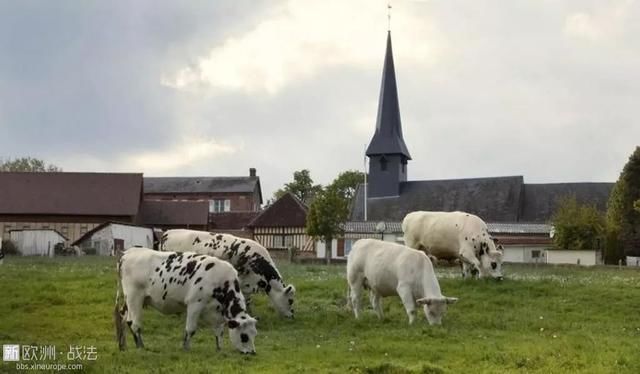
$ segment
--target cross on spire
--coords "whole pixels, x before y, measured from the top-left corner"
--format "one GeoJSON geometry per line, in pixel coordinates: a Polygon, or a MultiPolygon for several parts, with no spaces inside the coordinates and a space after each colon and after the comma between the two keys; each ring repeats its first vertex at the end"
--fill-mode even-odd
{"type": "Polygon", "coordinates": [[[390,3],[389,2],[387,6],[388,10],[388,31],[390,31],[391,14],[391,11],[392,7],[390,3]]]}

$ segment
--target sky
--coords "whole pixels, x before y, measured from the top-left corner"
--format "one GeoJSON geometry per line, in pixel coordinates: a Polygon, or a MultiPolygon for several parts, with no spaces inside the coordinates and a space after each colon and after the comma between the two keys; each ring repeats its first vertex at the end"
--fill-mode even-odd
{"type": "MultiPolygon", "coordinates": [[[[91,1],[0,1],[0,159],[28,156],[41,158],[68,171],[141,172],[148,176],[246,176],[250,167],[258,168],[265,200],[292,177],[294,170],[309,169],[316,183],[327,184],[343,170],[363,168],[363,153],[374,132],[388,22],[386,0],[341,0],[91,1]]],[[[409,180],[523,175],[527,183],[574,182],[614,182],[640,139],[640,0],[436,0],[418,1],[392,1],[391,29],[404,137],[413,159],[408,166],[409,180]]]]}

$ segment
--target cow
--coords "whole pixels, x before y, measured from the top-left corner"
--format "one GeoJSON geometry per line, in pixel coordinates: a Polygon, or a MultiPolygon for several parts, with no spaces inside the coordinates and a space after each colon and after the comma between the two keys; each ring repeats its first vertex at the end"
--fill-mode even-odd
{"type": "Polygon", "coordinates": [[[382,297],[399,295],[402,301],[409,319],[409,324],[414,324],[416,304],[422,305],[429,325],[440,324],[448,305],[457,302],[457,298],[443,296],[431,262],[425,253],[399,244],[373,239],[360,239],[352,247],[347,260],[347,277],[349,285],[350,301],[356,318],[360,317],[360,299],[362,289],[367,287],[370,291],[370,299],[373,308],[379,318],[383,318],[382,297]]]}
{"type": "Polygon", "coordinates": [[[283,279],[268,252],[263,246],[252,240],[238,237],[228,234],[224,234],[182,229],[175,229],[164,232],[161,241],[161,249],[180,252],[189,251],[210,255],[230,262],[239,273],[241,284],[241,289],[249,306],[251,302],[251,295],[260,291],[265,292],[269,297],[274,308],[283,316],[293,319],[294,313],[293,304],[296,291],[294,285],[285,285],[283,279]]]}
{"type": "Polygon", "coordinates": [[[402,223],[405,244],[411,248],[423,250],[429,255],[439,259],[450,259],[459,258],[462,265],[463,278],[470,274],[477,274],[478,278],[487,277],[502,280],[502,253],[496,247],[494,242],[489,233],[486,223],[476,215],[463,212],[439,212],[417,211],[406,215],[402,223]]]}
{"type": "Polygon", "coordinates": [[[188,351],[200,319],[212,326],[215,334],[217,351],[221,349],[223,332],[225,324],[229,329],[229,338],[236,349],[245,354],[255,354],[256,320],[247,313],[244,298],[241,292],[237,272],[230,264],[217,258],[201,254],[193,253],[160,252],[146,248],[135,247],[127,250],[119,260],[117,265],[119,286],[116,295],[116,307],[114,312],[119,348],[124,351],[126,343],[122,321],[126,321],[138,348],[144,348],[141,334],[142,310],[143,306],[150,305],[164,314],[180,313],[186,309],[186,324],[183,341],[183,349],[188,351]]]}

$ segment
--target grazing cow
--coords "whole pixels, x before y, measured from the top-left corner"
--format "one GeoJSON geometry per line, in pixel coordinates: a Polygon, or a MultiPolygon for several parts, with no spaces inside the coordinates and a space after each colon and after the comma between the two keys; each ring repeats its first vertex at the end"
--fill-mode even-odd
{"type": "Polygon", "coordinates": [[[161,246],[162,250],[167,250],[180,252],[189,251],[210,255],[230,262],[239,273],[242,293],[250,306],[251,295],[259,291],[264,291],[269,297],[275,309],[282,315],[289,318],[293,318],[294,314],[293,306],[295,293],[295,287],[291,285],[286,286],[267,250],[260,244],[252,240],[238,237],[228,234],[217,234],[201,231],[177,229],[167,231],[162,235],[161,246]]]}
{"type": "Polygon", "coordinates": [[[410,324],[414,323],[416,304],[422,305],[429,324],[440,324],[448,305],[456,302],[457,298],[443,296],[431,262],[425,253],[399,244],[372,239],[360,239],[353,246],[347,261],[347,274],[350,290],[350,299],[356,319],[360,314],[360,297],[362,288],[369,288],[372,306],[379,318],[383,318],[382,297],[399,295],[404,305],[410,324]]]}
{"type": "Polygon", "coordinates": [[[160,252],[145,248],[134,247],[127,250],[118,262],[119,285],[116,297],[116,327],[120,349],[124,350],[125,342],[122,324],[123,319],[127,323],[138,348],[144,348],[141,333],[142,309],[144,305],[150,305],[164,314],[180,313],[186,309],[186,324],[183,343],[183,348],[189,351],[191,339],[195,333],[200,317],[209,325],[213,326],[217,349],[221,348],[224,325],[228,326],[230,339],[235,348],[244,353],[255,354],[254,338],[257,334],[256,327],[256,320],[246,313],[245,301],[240,289],[236,270],[228,263],[217,258],[201,254],[191,253],[160,252]],[[121,289],[124,296],[124,305],[119,309],[121,289]]]}
{"type": "Polygon", "coordinates": [[[462,265],[464,278],[470,273],[477,273],[478,277],[492,277],[502,281],[502,253],[496,247],[489,233],[486,223],[477,216],[462,212],[438,212],[416,211],[406,215],[402,223],[405,245],[415,249],[423,249],[428,255],[441,259],[447,259],[460,258],[462,265]]]}

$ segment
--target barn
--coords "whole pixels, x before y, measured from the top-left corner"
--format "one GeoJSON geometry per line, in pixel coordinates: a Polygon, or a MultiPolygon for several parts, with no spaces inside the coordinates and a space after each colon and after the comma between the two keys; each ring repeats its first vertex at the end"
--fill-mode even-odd
{"type": "Polygon", "coordinates": [[[308,208],[298,199],[292,193],[286,193],[263,211],[249,223],[248,227],[253,231],[254,240],[255,240],[271,251],[285,251],[289,248],[296,247],[302,255],[313,256],[313,242],[306,234],[306,219],[308,212],[308,208]]]}
{"type": "Polygon", "coordinates": [[[54,257],[54,249],[57,244],[66,242],[68,238],[56,230],[50,229],[20,229],[18,230],[10,230],[10,239],[14,244],[22,256],[43,256],[54,257]]]}
{"type": "Polygon", "coordinates": [[[0,232],[3,239],[9,239],[9,231],[17,230],[50,229],[58,232],[73,242],[97,226],[107,221],[134,222],[140,206],[142,195],[142,174],[122,173],[95,173],[49,172],[38,173],[24,172],[1,172],[0,179],[0,232]]]}
{"type": "Polygon", "coordinates": [[[128,248],[137,246],[149,248],[153,248],[154,241],[153,230],[147,227],[139,226],[133,224],[113,222],[105,222],[91,230],[71,244],[79,247],[87,254],[106,255],[114,255],[115,250],[123,250],[128,248]]]}

